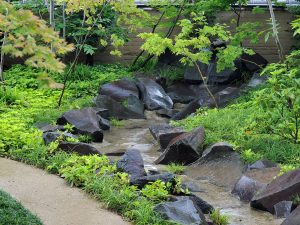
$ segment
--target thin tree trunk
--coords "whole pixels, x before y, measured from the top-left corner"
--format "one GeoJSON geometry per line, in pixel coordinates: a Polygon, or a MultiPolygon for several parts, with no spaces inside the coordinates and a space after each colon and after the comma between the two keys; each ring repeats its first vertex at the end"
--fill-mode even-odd
{"type": "MultiPolygon", "coordinates": [[[[63,87],[61,94],[58,101],[58,106],[60,107],[62,103],[63,97],[66,90],[66,85],[68,81],[69,76],[74,72],[75,66],[77,63],[79,56],[81,52],[81,48],[78,48],[80,49],[76,51],[75,58],[70,67],[64,78],[63,87]]],[[[94,22],[91,27],[93,28],[99,20],[101,17],[104,10],[109,4],[111,0],[106,0],[104,4],[103,2],[103,6],[102,9],[98,15],[96,20],[94,22]]],[[[86,34],[81,44],[83,44],[82,45],[86,43],[87,39],[90,35],[92,29],[91,28],[86,34]]]]}
{"type": "MultiPolygon", "coordinates": [[[[5,56],[4,53],[3,48],[6,44],[7,38],[7,32],[4,32],[2,44],[1,48],[0,59],[0,82],[4,85],[5,80],[3,72],[4,60],[5,56]]],[[[8,9],[6,9],[6,18],[8,15],[8,9]]]]}
{"type": "MultiPolygon", "coordinates": [[[[55,4],[54,0],[50,0],[49,8],[50,26],[51,26],[54,31],[55,29],[55,25],[54,16],[55,4]]],[[[54,50],[52,43],[51,46],[51,51],[54,52],[55,52],[55,48],[54,50]]]]}
{"type": "Polygon", "coordinates": [[[273,8],[272,1],[273,0],[267,0],[267,2],[268,4],[271,17],[272,24],[273,34],[275,40],[276,46],[277,44],[278,53],[280,61],[283,61],[284,56],[283,55],[283,50],[278,34],[277,23],[273,8]]]}
{"type": "Polygon", "coordinates": [[[62,35],[63,39],[67,40],[66,39],[66,13],[65,11],[66,5],[65,1],[62,6],[62,16],[63,28],[62,35]]]}
{"type": "MultiPolygon", "coordinates": [[[[161,15],[156,24],[153,26],[152,31],[151,33],[155,33],[156,29],[162,20],[163,16],[165,15],[166,11],[164,11],[161,15]]],[[[137,56],[131,66],[131,68],[135,68],[134,67],[140,57],[144,54],[145,50],[142,50],[137,56]]]]}

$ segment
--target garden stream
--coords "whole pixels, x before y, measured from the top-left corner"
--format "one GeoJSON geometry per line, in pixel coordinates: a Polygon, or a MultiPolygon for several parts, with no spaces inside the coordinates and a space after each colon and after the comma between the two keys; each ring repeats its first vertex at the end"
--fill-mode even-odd
{"type": "MultiPolygon", "coordinates": [[[[185,174],[181,176],[183,183],[191,184],[199,188],[194,193],[215,207],[221,209],[221,212],[230,216],[230,224],[235,225],[279,225],[283,220],[277,219],[269,213],[252,209],[249,204],[241,202],[238,198],[232,195],[231,191],[235,183],[240,177],[243,171],[237,167],[235,162],[227,164],[216,163],[201,165],[194,167],[187,167],[185,174]]],[[[160,148],[158,144],[151,135],[148,128],[154,124],[167,123],[167,120],[156,115],[155,112],[146,111],[147,120],[126,120],[124,126],[116,127],[111,127],[111,131],[105,131],[103,143],[93,145],[104,153],[110,155],[113,159],[117,159],[121,155],[128,149],[135,149],[140,151],[144,160],[146,170],[163,171],[167,169],[162,165],[155,165],[154,161],[160,154],[159,150],[160,148]]],[[[246,172],[248,176],[256,179],[264,183],[269,183],[273,178],[279,172],[277,168],[272,168],[261,171],[254,171],[246,172]]]]}

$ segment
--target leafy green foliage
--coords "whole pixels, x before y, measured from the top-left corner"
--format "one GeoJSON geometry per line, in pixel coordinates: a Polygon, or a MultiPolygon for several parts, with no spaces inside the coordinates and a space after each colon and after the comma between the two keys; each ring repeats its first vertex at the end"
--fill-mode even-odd
{"type": "MultiPolygon", "coordinates": [[[[176,55],[182,55],[181,62],[186,65],[196,64],[197,60],[207,64],[209,64],[214,54],[212,49],[210,48],[211,40],[222,40],[228,42],[227,48],[219,48],[217,56],[218,59],[217,70],[221,71],[228,68],[230,69],[234,68],[234,61],[244,52],[253,54],[253,52],[240,46],[240,42],[250,37],[256,37],[252,40],[257,42],[257,33],[255,32],[256,24],[242,26],[238,29],[235,35],[231,34],[225,25],[217,23],[213,25],[209,24],[205,16],[202,14],[192,12],[190,16],[192,19],[183,19],[179,20],[178,24],[182,30],[174,38],[174,39],[162,36],[157,33],[143,33],[138,36],[145,40],[145,42],[141,48],[151,54],[159,56],[168,48],[176,55]]],[[[199,75],[205,80],[207,77],[199,67],[199,75]]]]}
{"type": "Polygon", "coordinates": [[[262,155],[260,153],[256,153],[254,152],[250,149],[242,151],[241,156],[244,161],[248,163],[253,163],[261,159],[262,159],[262,155]]]}
{"type": "Polygon", "coordinates": [[[125,125],[125,121],[119,120],[115,118],[111,118],[110,121],[111,125],[117,127],[124,127],[125,125]]]}
{"type": "Polygon", "coordinates": [[[167,164],[166,168],[168,172],[176,174],[182,174],[184,173],[186,168],[185,167],[185,166],[181,164],[172,163],[168,165],[167,164]]]}
{"type": "Polygon", "coordinates": [[[229,217],[226,215],[221,215],[220,210],[218,209],[214,210],[212,210],[214,211],[209,214],[210,218],[214,224],[219,225],[228,225],[229,223],[229,217]]]}
{"type": "Polygon", "coordinates": [[[18,10],[5,1],[1,0],[0,3],[0,35],[6,34],[7,38],[2,46],[1,51],[6,55],[14,57],[26,57],[25,64],[33,66],[61,72],[64,68],[64,64],[59,61],[56,57],[56,54],[61,55],[67,53],[73,49],[72,45],[67,45],[63,39],[60,39],[57,33],[47,26],[46,22],[33,15],[32,11],[20,9],[18,10]],[[55,49],[56,53],[51,51],[51,46],[55,49]]]}
{"type": "Polygon", "coordinates": [[[165,200],[168,196],[169,195],[168,188],[166,183],[159,180],[152,183],[146,185],[141,191],[142,195],[154,201],[163,200],[165,200]]]}
{"type": "Polygon", "coordinates": [[[268,126],[265,119],[265,112],[256,102],[255,97],[258,90],[245,96],[235,103],[222,109],[200,109],[195,116],[187,118],[181,121],[173,121],[172,124],[177,126],[181,126],[189,131],[200,126],[204,126],[206,133],[205,148],[219,141],[228,142],[237,148],[234,148],[241,153],[243,158],[248,162],[252,162],[257,159],[268,159],[278,163],[295,165],[298,169],[300,165],[300,158],[299,145],[283,138],[266,130],[258,129],[258,126],[262,128],[268,126]]]}
{"type": "Polygon", "coordinates": [[[59,171],[60,175],[69,182],[71,186],[82,186],[90,176],[94,175],[97,172],[98,175],[109,174],[111,174],[116,171],[116,166],[110,164],[110,163],[109,159],[105,156],[100,157],[96,155],[90,156],[80,156],[74,155],[69,158],[69,159],[65,161],[62,167],[59,171]]]}
{"type": "Polygon", "coordinates": [[[0,224],[22,225],[42,225],[42,222],[37,217],[32,214],[19,203],[6,193],[1,190],[0,191],[0,224]]]}
{"type": "MultiPolygon", "coordinates": [[[[269,86],[261,91],[258,96],[258,101],[266,112],[266,116],[264,119],[268,125],[266,129],[285,138],[290,139],[296,143],[297,143],[300,137],[300,131],[299,133],[300,125],[300,79],[298,65],[292,66],[294,65],[287,62],[290,66],[288,68],[286,64],[272,64],[267,67],[264,73],[270,75],[270,79],[268,80],[269,86]]],[[[292,59],[293,56],[290,56],[289,60],[292,59]]]]}

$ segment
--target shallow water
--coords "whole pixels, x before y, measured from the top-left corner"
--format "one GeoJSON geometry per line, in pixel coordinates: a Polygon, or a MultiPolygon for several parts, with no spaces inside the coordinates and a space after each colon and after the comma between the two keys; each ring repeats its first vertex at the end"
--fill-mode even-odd
{"type": "MultiPolygon", "coordinates": [[[[258,211],[253,209],[247,204],[242,202],[230,193],[233,186],[242,174],[242,169],[241,165],[237,165],[235,161],[231,163],[224,163],[218,164],[214,163],[202,165],[195,167],[188,167],[185,174],[182,178],[184,182],[192,182],[198,185],[202,191],[194,193],[211,204],[216,208],[220,208],[221,212],[229,215],[231,225],[280,225],[283,220],[277,219],[272,215],[266,212],[258,211]]],[[[156,116],[155,112],[146,112],[147,120],[126,120],[124,127],[112,127],[110,131],[105,132],[104,137],[104,142],[100,144],[94,144],[101,152],[118,155],[124,152],[128,149],[135,149],[140,151],[144,160],[146,170],[157,170],[161,171],[166,169],[163,165],[154,165],[154,161],[160,155],[159,146],[150,133],[148,129],[150,125],[161,123],[167,123],[166,119],[156,116]]],[[[255,171],[247,172],[249,176],[257,179],[261,182],[268,183],[279,172],[275,169],[269,169],[263,172],[255,171]]],[[[119,157],[114,155],[113,160],[119,157]]]]}

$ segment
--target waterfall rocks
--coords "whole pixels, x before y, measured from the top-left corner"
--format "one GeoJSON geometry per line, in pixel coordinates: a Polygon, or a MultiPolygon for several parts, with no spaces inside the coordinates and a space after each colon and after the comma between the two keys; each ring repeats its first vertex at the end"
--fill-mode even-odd
{"type": "Polygon", "coordinates": [[[205,136],[205,132],[203,127],[200,127],[190,132],[184,133],[172,139],[167,147],[163,152],[159,158],[155,161],[158,164],[168,164],[173,162],[176,163],[184,164],[186,165],[196,161],[201,155],[202,147],[204,140],[205,136]]]}
{"type": "Polygon", "coordinates": [[[294,197],[300,195],[300,169],[298,169],[287,173],[275,179],[256,195],[255,195],[251,201],[251,206],[254,208],[267,211],[274,214],[275,213],[274,206],[278,203],[282,201],[292,201],[294,197]]]}
{"type": "Polygon", "coordinates": [[[102,142],[103,138],[103,132],[99,124],[101,120],[100,116],[97,113],[97,108],[89,107],[81,110],[71,110],[65,113],[59,118],[58,117],[57,124],[59,125],[63,125],[70,124],[74,126],[74,132],[77,134],[85,135],[89,135],[95,142],[102,142]]]}

